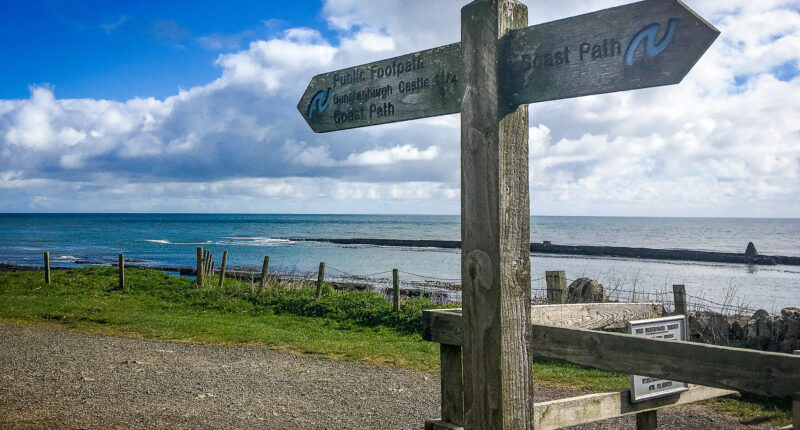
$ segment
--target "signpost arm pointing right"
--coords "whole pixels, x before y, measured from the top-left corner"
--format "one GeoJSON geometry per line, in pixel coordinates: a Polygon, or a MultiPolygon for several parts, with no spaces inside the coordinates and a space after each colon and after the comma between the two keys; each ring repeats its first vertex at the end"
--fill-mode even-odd
{"type": "Polygon", "coordinates": [[[530,290],[528,152],[528,106],[509,107],[508,82],[502,68],[506,40],[501,39],[509,30],[527,26],[527,7],[514,0],[475,0],[462,9],[462,66],[464,94],[461,107],[462,289],[464,321],[463,339],[464,427],[470,429],[532,429],[532,385],[530,343],[530,290]]]}

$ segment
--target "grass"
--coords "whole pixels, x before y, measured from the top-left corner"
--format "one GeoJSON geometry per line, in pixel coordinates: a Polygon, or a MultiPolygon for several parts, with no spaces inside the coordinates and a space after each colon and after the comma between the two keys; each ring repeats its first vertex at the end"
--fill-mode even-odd
{"type": "MultiPolygon", "coordinates": [[[[0,272],[0,319],[17,323],[54,324],[78,331],[172,341],[223,344],[246,344],[316,357],[348,360],[438,373],[439,365],[439,345],[421,339],[421,318],[423,309],[443,307],[425,299],[405,300],[397,314],[387,299],[374,292],[337,291],[325,286],[321,300],[316,300],[313,287],[273,281],[263,294],[251,294],[252,284],[227,279],[222,290],[212,286],[197,288],[192,280],[168,275],[163,272],[130,268],[126,271],[126,288],[119,289],[116,268],[82,268],[53,272],[51,285],[43,285],[43,272],[0,272]]],[[[540,384],[599,392],[626,389],[630,383],[628,375],[588,369],[570,364],[536,361],[533,368],[534,379],[540,384]]],[[[785,424],[791,420],[791,404],[746,397],[741,401],[726,399],[707,402],[713,408],[735,414],[745,419],[765,418],[774,423],[785,424]]],[[[213,276],[210,285],[218,285],[218,278],[213,276]]]]}

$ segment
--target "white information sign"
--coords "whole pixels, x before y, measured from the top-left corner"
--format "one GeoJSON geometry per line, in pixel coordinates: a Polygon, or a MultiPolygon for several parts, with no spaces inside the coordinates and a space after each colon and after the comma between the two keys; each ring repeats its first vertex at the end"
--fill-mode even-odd
{"type": "MultiPolygon", "coordinates": [[[[628,329],[630,334],[652,338],[670,340],[686,340],[686,321],[684,316],[674,316],[661,318],[633,321],[628,322],[628,329]]],[[[679,393],[688,390],[688,384],[684,383],[645,376],[631,375],[631,402],[639,402],[645,400],[679,393]]]]}

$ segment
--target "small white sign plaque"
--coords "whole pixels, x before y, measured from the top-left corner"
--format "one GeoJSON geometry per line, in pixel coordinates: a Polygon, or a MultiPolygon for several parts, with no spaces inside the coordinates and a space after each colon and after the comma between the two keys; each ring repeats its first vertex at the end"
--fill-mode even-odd
{"type": "MultiPolygon", "coordinates": [[[[628,330],[630,334],[652,338],[670,340],[686,341],[686,320],[684,316],[674,316],[661,318],[633,321],[628,322],[628,330]]],[[[679,393],[688,390],[688,384],[686,383],[638,375],[631,375],[631,402],[639,402],[645,400],[679,393]]]]}

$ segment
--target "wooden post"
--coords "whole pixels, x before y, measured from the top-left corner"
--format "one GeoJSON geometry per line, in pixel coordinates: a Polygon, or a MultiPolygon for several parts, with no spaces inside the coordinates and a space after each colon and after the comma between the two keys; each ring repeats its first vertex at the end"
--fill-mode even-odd
{"type": "Polygon", "coordinates": [[[223,251],[222,262],[221,261],[220,274],[219,289],[222,289],[223,287],[225,276],[225,272],[227,260],[228,251],[223,251]]]}
{"type": "Polygon", "coordinates": [[[204,278],[208,276],[209,275],[212,258],[211,254],[209,250],[205,250],[204,259],[204,278]]]}
{"type": "Polygon", "coordinates": [[[462,350],[460,346],[440,344],[440,364],[441,386],[441,417],[444,422],[457,426],[464,426],[464,420],[462,354],[462,350]]]}
{"type": "Polygon", "coordinates": [[[676,315],[688,315],[686,291],[684,285],[673,285],[674,305],[675,310],[674,313],[676,315]]]}
{"type": "Polygon", "coordinates": [[[268,269],[270,257],[265,255],[263,262],[261,273],[260,284],[258,291],[259,294],[263,293],[265,288],[268,274],[268,269]]]}
{"type": "MultiPolygon", "coordinates": [[[[792,423],[795,430],[800,430],[800,398],[795,398],[793,401],[793,419],[792,423]]],[[[796,350],[793,352],[795,356],[796,355],[800,356],[800,350],[796,350]]]]}
{"type": "Polygon", "coordinates": [[[125,266],[124,253],[119,253],[118,259],[119,279],[119,288],[120,290],[124,290],[125,282],[125,275],[124,277],[125,266]]]}
{"type": "Polygon", "coordinates": [[[198,287],[203,285],[204,277],[203,275],[204,271],[204,254],[203,247],[198,246],[196,251],[197,255],[196,283],[198,287]]]}
{"type": "Polygon", "coordinates": [[[505,49],[507,39],[500,40],[509,30],[527,26],[527,8],[515,0],[474,0],[461,10],[462,75],[460,79],[464,90],[461,111],[461,234],[462,240],[461,267],[463,310],[464,427],[470,429],[532,429],[532,378],[530,310],[530,220],[528,176],[528,105],[510,106],[511,92],[505,49]]]}
{"type": "Polygon", "coordinates": [[[48,251],[44,251],[44,264],[45,280],[45,284],[50,284],[51,282],[50,260],[50,255],[48,251]]]}
{"type": "Polygon", "coordinates": [[[325,264],[324,262],[320,262],[319,268],[318,271],[318,278],[316,286],[316,299],[320,299],[321,297],[323,282],[324,282],[325,264]]]}
{"type": "Polygon", "coordinates": [[[636,413],[636,430],[657,430],[657,410],[651,410],[651,411],[636,413]]]}
{"type": "Polygon", "coordinates": [[[567,304],[567,288],[565,271],[546,271],[547,299],[550,304],[567,304]]]}
{"type": "MultiPolygon", "coordinates": [[[[400,308],[400,299],[399,276],[399,272],[397,268],[392,270],[393,280],[393,306],[395,312],[399,312],[400,308]]],[[[460,347],[459,349],[459,355],[460,353],[460,347]]]]}

